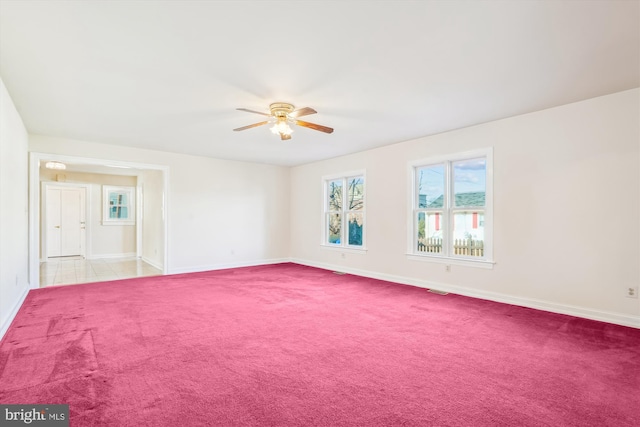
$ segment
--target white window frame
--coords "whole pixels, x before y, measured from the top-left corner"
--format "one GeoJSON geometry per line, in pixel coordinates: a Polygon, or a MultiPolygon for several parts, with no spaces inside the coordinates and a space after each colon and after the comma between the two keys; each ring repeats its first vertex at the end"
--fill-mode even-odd
{"type": "Polygon", "coordinates": [[[136,193],[136,187],[124,186],[115,186],[103,185],[103,210],[102,225],[136,225],[136,205],[135,201],[136,193]],[[126,193],[128,197],[127,209],[128,213],[128,219],[116,219],[110,218],[109,211],[110,211],[109,200],[109,194],[114,192],[126,193]]]}
{"type": "Polygon", "coordinates": [[[323,208],[322,215],[322,237],[321,246],[331,249],[338,249],[342,251],[352,251],[356,253],[360,253],[366,250],[366,231],[367,179],[365,170],[358,170],[345,173],[323,176],[322,181],[323,208]],[[328,185],[330,181],[342,180],[343,189],[342,194],[343,199],[342,208],[342,222],[340,244],[329,243],[328,228],[327,224],[329,211],[328,198],[328,185]],[[350,178],[362,177],[364,183],[363,194],[363,209],[355,211],[347,209],[348,193],[345,189],[348,188],[348,182],[350,178]],[[361,213],[363,217],[362,232],[362,245],[348,245],[348,223],[347,219],[349,213],[361,213]]]}
{"type": "Polygon", "coordinates": [[[493,257],[493,147],[411,161],[408,165],[408,186],[409,192],[408,196],[407,239],[407,257],[412,260],[435,262],[449,264],[471,266],[491,269],[495,263],[493,257]],[[453,254],[451,227],[454,211],[462,209],[452,206],[453,192],[453,172],[452,164],[457,161],[468,160],[478,158],[486,158],[486,178],[484,220],[484,257],[457,255],[453,254]],[[418,177],[416,171],[420,168],[428,166],[445,164],[445,180],[444,205],[442,210],[443,243],[443,253],[418,252],[417,247],[418,243],[417,230],[417,212],[426,210],[418,208],[417,181],[418,177]]]}

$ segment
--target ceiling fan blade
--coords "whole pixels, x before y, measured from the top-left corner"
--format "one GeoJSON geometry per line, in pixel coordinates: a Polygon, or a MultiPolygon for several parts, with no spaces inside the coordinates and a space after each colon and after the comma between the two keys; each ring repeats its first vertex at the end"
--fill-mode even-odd
{"type": "Polygon", "coordinates": [[[261,112],[244,108],[237,108],[237,110],[242,111],[258,114],[266,116],[271,116],[271,114],[269,113],[261,112]]]}
{"type": "Polygon", "coordinates": [[[331,134],[335,130],[332,128],[316,124],[298,120],[295,120],[295,124],[312,129],[331,134]]]}
{"type": "Polygon", "coordinates": [[[281,132],[280,137],[281,135],[281,140],[289,140],[291,139],[291,135],[283,134],[281,132]]]}
{"type": "Polygon", "coordinates": [[[265,121],[261,122],[245,126],[238,128],[232,130],[236,131],[240,131],[267,124],[269,123],[268,121],[265,121]]]}
{"type": "Polygon", "coordinates": [[[317,111],[309,107],[305,107],[296,110],[290,113],[288,116],[294,118],[300,117],[308,115],[317,113],[317,111]]]}

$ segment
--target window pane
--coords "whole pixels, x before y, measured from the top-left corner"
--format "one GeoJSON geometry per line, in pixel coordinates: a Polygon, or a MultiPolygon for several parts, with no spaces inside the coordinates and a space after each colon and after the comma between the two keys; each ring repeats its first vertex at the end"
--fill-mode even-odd
{"type": "Polygon", "coordinates": [[[418,195],[418,199],[417,203],[419,208],[442,208],[444,205],[445,169],[443,164],[433,166],[417,168],[418,195]]]}
{"type": "Polygon", "coordinates": [[[480,210],[468,210],[454,213],[453,236],[453,253],[457,255],[484,257],[484,211],[480,210]]]}
{"type": "Polygon", "coordinates": [[[109,213],[109,217],[113,219],[117,219],[118,217],[118,209],[120,208],[113,206],[115,207],[110,207],[109,213]]]}
{"type": "Polygon", "coordinates": [[[486,178],[486,162],[485,158],[478,158],[453,163],[454,185],[454,203],[456,207],[485,207],[486,178]]]}
{"type": "Polygon", "coordinates": [[[332,213],[328,214],[327,221],[328,230],[327,234],[328,238],[328,243],[335,244],[341,244],[341,237],[342,215],[340,214],[332,213]]]}
{"type": "Polygon", "coordinates": [[[349,213],[348,216],[348,244],[353,245],[362,246],[363,223],[363,219],[364,215],[361,213],[349,213]]]}
{"type": "Polygon", "coordinates": [[[126,207],[121,207],[120,210],[120,214],[119,218],[124,219],[129,219],[128,210],[128,208],[126,207]]]}
{"type": "Polygon", "coordinates": [[[348,179],[348,203],[347,210],[362,210],[364,206],[364,177],[354,177],[348,179]]]}
{"type": "Polygon", "coordinates": [[[327,185],[328,203],[328,207],[330,211],[338,211],[342,209],[342,180],[336,180],[334,181],[329,181],[327,185]]]}
{"type": "Polygon", "coordinates": [[[442,253],[442,212],[419,212],[417,218],[417,229],[418,233],[417,240],[417,248],[418,252],[442,253]]]}

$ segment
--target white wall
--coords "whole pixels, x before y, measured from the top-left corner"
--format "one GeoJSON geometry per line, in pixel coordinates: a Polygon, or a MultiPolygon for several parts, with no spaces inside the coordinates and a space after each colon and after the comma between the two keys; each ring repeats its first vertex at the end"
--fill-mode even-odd
{"type": "Polygon", "coordinates": [[[29,135],[29,150],[36,152],[169,166],[168,223],[169,272],[174,273],[259,263],[288,259],[289,255],[289,170],[284,167],[216,159],[58,138],[36,135],[29,135]]]}
{"type": "Polygon", "coordinates": [[[425,286],[432,286],[460,293],[601,319],[640,327],[640,302],[625,296],[627,287],[640,284],[640,158],[640,89],[635,89],[585,101],[397,144],[291,169],[291,251],[293,259],[303,263],[348,271],[425,286]],[[466,151],[494,146],[494,268],[490,270],[454,265],[448,274],[442,264],[407,259],[407,184],[408,162],[432,156],[466,151]],[[363,254],[346,253],[321,247],[322,176],[366,168],[367,253],[363,254]]]}
{"type": "Polygon", "coordinates": [[[162,194],[163,176],[161,171],[144,171],[138,178],[138,182],[142,189],[143,209],[142,232],[142,256],[145,261],[161,269],[163,268],[164,241],[163,212],[162,194]]]}
{"type": "MultiPolygon", "coordinates": [[[[90,203],[87,215],[90,241],[87,248],[88,250],[87,257],[92,258],[126,256],[136,255],[136,225],[102,225],[103,191],[102,186],[106,185],[135,187],[137,183],[136,177],[132,176],[86,173],[63,171],[63,172],[51,170],[40,167],[40,182],[56,182],[57,176],[64,177],[61,182],[87,184],[89,188],[87,196],[90,203]]],[[[44,249],[41,241],[41,256],[44,257],[44,249]]],[[[41,194],[41,212],[45,212],[43,207],[41,194]]]]}
{"type": "Polygon", "coordinates": [[[640,284],[640,89],[635,89],[577,103],[401,143],[343,157],[292,168],[228,161],[33,135],[28,143],[31,151],[167,165],[170,169],[169,210],[169,272],[193,271],[285,259],[290,256],[296,261],[424,286],[432,286],[460,293],[640,327],[640,300],[625,297],[627,287],[640,284]],[[454,265],[448,274],[442,264],[409,260],[406,256],[407,181],[408,161],[485,147],[494,147],[494,268],[489,270],[454,265]],[[366,168],[367,178],[367,253],[347,253],[321,248],[321,176],[366,168]]]}
{"type": "Polygon", "coordinates": [[[28,155],[28,134],[18,113],[1,79],[0,80],[0,337],[2,336],[19,304],[29,288],[28,271],[28,155]]]}

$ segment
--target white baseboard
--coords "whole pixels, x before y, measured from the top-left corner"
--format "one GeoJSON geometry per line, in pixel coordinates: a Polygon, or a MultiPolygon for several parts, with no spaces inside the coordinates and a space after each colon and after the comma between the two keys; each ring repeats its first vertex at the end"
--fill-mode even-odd
{"type": "Polygon", "coordinates": [[[15,317],[25,300],[28,293],[32,286],[27,286],[23,293],[18,300],[9,314],[9,315],[0,327],[0,341],[2,339],[9,328],[15,317]]]}
{"type": "MultiPolygon", "coordinates": [[[[555,313],[563,314],[626,326],[640,328],[640,316],[627,315],[596,310],[588,308],[574,306],[533,299],[519,297],[442,283],[434,282],[346,267],[293,258],[281,258],[275,259],[205,265],[172,269],[168,274],[176,274],[254,266],[276,264],[288,262],[329,270],[338,271],[365,277],[430,289],[435,289],[460,295],[541,310],[555,313]]],[[[23,293],[6,320],[0,327],[0,340],[3,337],[28,294],[29,287],[23,293]]],[[[129,254],[119,254],[111,258],[127,256],[129,254]]]]}
{"type": "Polygon", "coordinates": [[[137,254],[136,252],[132,252],[130,253],[106,254],[91,254],[93,255],[87,257],[87,259],[95,260],[96,259],[104,259],[125,258],[130,258],[135,259],[137,258],[137,254]]]}
{"type": "Polygon", "coordinates": [[[197,272],[235,268],[265,265],[284,263],[292,261],[288,258],[280,258],[278,259],[256,260],[231,263],[225,263],[179,268],[174,268],[169,271],[169,274],[177,274],[197,272]]]}
{"type": "Polygon", "coordinates": [[[291,262],[303,265],[342,272],[370,278],[431,289],[435,289],[460,295],[541,310],[555,313],[563,314],[625,326],[640,328],[640,316],[627,315],[556,303],[547,301],[525,298],[453,285],[404,277],[334,265],[292,258],[291,262]]]}
{"type": "Polygon", "coordinates": [[[160,270],[164,270],[163,265],[144,256],[140,259],[144,262],[160,270]]]}

